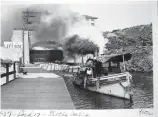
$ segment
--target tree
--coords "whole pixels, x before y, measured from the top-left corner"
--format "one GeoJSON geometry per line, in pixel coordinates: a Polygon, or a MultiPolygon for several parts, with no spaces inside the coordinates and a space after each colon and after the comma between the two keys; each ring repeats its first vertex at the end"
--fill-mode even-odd
{"type": "Polygon", "coordinates": [[[135,71],[152,71],[152,62],[148,60],[149,55],[152,59],[153,50],[152,52],[152,27],[151,23],[150,25],[144,25],[136,26],[128,28],[122,30],[118,30],[111,32],[106,32],[106,33],[105,37],[108,38],[109,40],[107,44],[105,46],[107,50],[106,53],[111,54],[121,54],[122,50],[126,50],[123,52],[127,53],[128,52],[132,54],[132,57],[130,61],[126,62],[126,67],[127,65],[128,70],[135,71]],[[106,37],[109,34],[107,33],[111,33],[115,34],[109,37],[106,37]]]}
{"type": "Polygon", "coordinates": [[[67,38],[65,44],[64,43],[64,48],[68,55],[73,56],[75,61],[75,55],[78,54],[76,55],[81,55],[82,57],[82,64],[83,62],[83,55],[90,54],[95,54],[93,53],[99,49],[97,45],[87,39],[80,38],[78,35],[74,35],[74,36],[67,38]]]}

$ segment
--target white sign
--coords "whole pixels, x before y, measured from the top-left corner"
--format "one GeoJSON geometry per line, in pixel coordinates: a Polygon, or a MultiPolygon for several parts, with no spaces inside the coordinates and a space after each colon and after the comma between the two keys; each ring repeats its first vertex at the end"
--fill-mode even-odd
{"type": "Polygon", "coordinates": [[[14,51],[15,56],[19,58],[20,57],[22,57],[22,52],[23,48],[22,50],[23,46],[22,42],[4,42],[4,47],[8,49],[13,49],[14,51]]]}
{"type": "Polygon", "coordinates": [[[22,49],[23,45],[22,46],[22,42],[4,42],[4,44],[5,48],[9,48],[18,49],[22,49]]]}

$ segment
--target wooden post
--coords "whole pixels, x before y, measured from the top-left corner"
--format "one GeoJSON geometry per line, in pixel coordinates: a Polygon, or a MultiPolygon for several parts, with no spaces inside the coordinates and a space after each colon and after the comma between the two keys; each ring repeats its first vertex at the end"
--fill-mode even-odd
{"type": "Polygon", "coordinates": [[[9,63],[6,63],[6,75],[7,73],[6,78],[6,83],[10,82],[9,81],[9,73],[8,75],[9,71],[9,63]]]}
{"type": "Polygon", "coordinates": [[[16,72],[15,63],[13,63],[13,67],[14,75],[14,80],[16,77],[16,72]]]}
{"type": "Polygon", "coordinates": [[[84,88],[86,88],[87,78],[88,77],[84,77],[84,88]]]}
{"type": "Polygon", "coordinates": [[[117,66],[119,69],[120,65],[120,62],[117,62],[117,66]]]}
{"type": "Polygon", "coordinates": [[[111,72],[111,61],[109,61],[109,72],[111,72]]]}
{"type": "Polygon", "coordinates": [[[124,73],[126,70],[125,69],[125,65],[124,54],[123,55],[123,61],[124,73]]]}
{"type": "Polygon", "coordinates": [[[123,57],[123,61],[124,73],[126,69],[125,66],[125,58],[124,57],[125,47],[124,47],[126,43],[125,42],[125,38],[123,38],[123,47],[122,51],[123,57]]]}
{"type": "Polygon", "coordinates": [[[96,82],[96,87],[98,92],[100,86],[98,85],[100,85],[99,81],[100,83],[100,79],[99,77],[97,81],[96,82]]]}
{"type": "Polygon", "coordinates": [[[52,70],[52,64],[51,62],[50,73],[52,70]]]}
{"type": "Polygon", "coordinates": [[[130,86],[130,74],[128,73],[126,73],[126,78],[130,86]]]}
{"type": "Polygon", "coordinates": [[[92,78],[94,78],[93,69],[94,68],[91,68],[92,74],[92,78]]]}
{"type": "Polygon", "coordinates": [[[84,64],[83,55],[81,55],[82,57],[82,66],[84,64]]]}

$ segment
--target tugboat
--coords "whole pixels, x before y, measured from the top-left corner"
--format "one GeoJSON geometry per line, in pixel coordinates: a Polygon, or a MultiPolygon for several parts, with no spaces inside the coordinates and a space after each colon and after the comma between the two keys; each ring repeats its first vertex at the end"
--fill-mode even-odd
{"type": "MultiPolygon", "coordinates": [[[[92,91],[100,93],[117,97],[122,98],[129,100],[132,100],[132,92],[131,87],[132,77],[130,73],[125,71],[121,72],[120,65],[121,62],[125,63],[123,62],[130,60],[132,55],[129,53],[122,55],[114,55],[102,56],[103,60],[93,59],[89,59],[87,60],[85,65],[80,67],[80,70],[74,75],[73,84],[76,86],[92,91]],[[91,71],[91,72],[88,71],[92,70],[91,71]]],[[[124,67],[125,69],[125,64],[124,67]]]]}

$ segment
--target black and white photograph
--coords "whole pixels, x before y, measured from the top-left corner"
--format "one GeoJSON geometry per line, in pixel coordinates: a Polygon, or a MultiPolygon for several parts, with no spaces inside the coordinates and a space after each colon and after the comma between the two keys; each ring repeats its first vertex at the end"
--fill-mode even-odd
{"type": "MultiPolygon", "coordinates": [[[[127,2],[123,2],[121,2],[102,4],[88,4],[88,2],[81,4],[52,4],[28,4],[24,2],[21,4],[9,2],[1,2],[1,57],[1,109],[29,109],[27,110],[33,109],[48,110],[52,109],[63,110],[93,110],[138,109],[154,109],[154,84],[153,75],[153,24],[153,9],[157,1],[131,1],[127,2]]],[[[150,115],[149,111],[147,114],[150,115]]]]}

